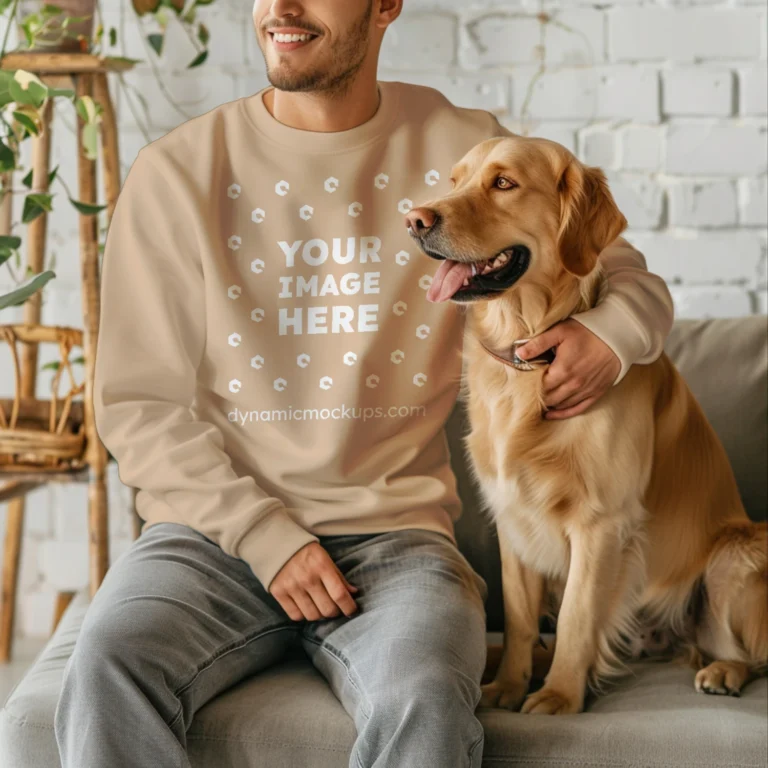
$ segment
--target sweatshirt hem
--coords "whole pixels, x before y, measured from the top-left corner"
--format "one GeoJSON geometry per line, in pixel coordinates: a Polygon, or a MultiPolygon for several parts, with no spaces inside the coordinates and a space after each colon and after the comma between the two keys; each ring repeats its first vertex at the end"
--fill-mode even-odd
{"type": "Polygon", "coordinates": [[[330,523],[321,523],[308,527],[318,538],[349,535],[370,535],[410,529],[423,530],[442,533],[456,543],[455,531],[452,518],[446,510],[440,514],[431,511],[427,514],[422,513],[409,516],[397,515],[401,519],[396,522],[388,521],[381,518],[370,520],[341,521],[330,523]]]}

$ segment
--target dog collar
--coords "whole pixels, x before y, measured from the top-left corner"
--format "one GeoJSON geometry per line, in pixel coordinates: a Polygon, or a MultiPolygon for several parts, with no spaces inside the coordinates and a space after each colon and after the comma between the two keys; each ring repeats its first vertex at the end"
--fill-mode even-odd
{"type": "Polygon", "coordinates": [[[510,349],[511,357],[506,357],[495,352],[486,346],[483,342],[478,340],[481,346],[493,357],[498,361],[522,371],[529,371],[538,369],[553,362],[555,358],[555,349],[551,348],[535,358],[524,360],[517,356],[516,351],[519,347],[531,340],[529,338],[512,342],[510,349]]]}

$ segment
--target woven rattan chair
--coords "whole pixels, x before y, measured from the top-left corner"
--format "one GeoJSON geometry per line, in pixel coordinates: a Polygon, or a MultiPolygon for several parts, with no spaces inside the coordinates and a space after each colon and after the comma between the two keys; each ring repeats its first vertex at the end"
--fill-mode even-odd
{"type": "MultiPolygon", "coordinates": [[[[100,310],[98,222],[96,215],[79,213],[83,329],[40,325],[40,294],[33,295],[23,306],[23,324],[0,326],[0,339],[11,345],[15,371],[15,393],[13,399],[0,400],[0,503],[8,502],[0,610],[0,663],[10,661],[24,515],[24,497],[28,492],[49,482],[87,482],[89,486],[88,506],[90,581],[91,596],[97,591],[108,568],[108,533],[106,467],[109,456],[96,431],[93,414],[93,374],[100,310]],[[58,344],[60,358],[53,384],[58,387],[64,374],[71,385],[62,399],[56,390],[48,401],[35,399],[39,343],[58,344]],[[76,383],[69,355],[75,345],[82,349],[82,382],[76,383]]],[[[102,107],[101,151],[108,223],[120,190],[120,179],[117,128],[108,86],[107,73],[131,69],[130,61],[104,59],[89,54],[24,52],[7,54],[0,62],[2,69],[23,69],[34,73],[48,86],[73,89],[78,97],[91,95],[102,107]]],[[[50,162],[52,99],[42,109],[43,125],[40,134],[32,137],[32,192],[47,192],[50,162]]],[[[82,149],[83,120],[77,115],[78,194],[80,202],[96,204],[97,162],[88,158],[82,149]]],[[[28,224],[27,263],[34,273],[42,272],[45,252],[47,216],[42,214],[28,224]]],[[[10,232],[12,195],[5,194],[0,210],[0,231],[10,232]]],[[[54,630],[73,593],[59,593],[52,624],[54,630]]],[[[4,188],[10,188],[10,179],[6,178],[4,188]]]]}

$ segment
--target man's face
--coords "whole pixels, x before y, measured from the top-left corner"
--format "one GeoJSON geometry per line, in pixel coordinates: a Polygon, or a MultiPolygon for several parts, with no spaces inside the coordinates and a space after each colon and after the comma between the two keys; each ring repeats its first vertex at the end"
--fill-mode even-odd
{"type": "Polygon", "coordinates": [[[362,65],[368,52],[371,33],[371,19],[374,0],[255,0],[253,18],[259,44],[265,59],[268,80],[275,88],[285,91],[341,91],[362,65]],[[309,41],[281,42],[274,34],[310,34],[309,41]]]}

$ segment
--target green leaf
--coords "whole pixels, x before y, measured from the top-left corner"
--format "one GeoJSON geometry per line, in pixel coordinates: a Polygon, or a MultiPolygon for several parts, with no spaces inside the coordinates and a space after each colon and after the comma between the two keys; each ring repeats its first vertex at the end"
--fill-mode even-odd
{"type": "Polygon", "coordinates": [[[4,106],[12,102],[13,98],[10,92],[11,83],[14,79],[13,74],[14,70],[0,70],[0,107],[4,106]]]}
{"type": "Polygon", "coordinates": [[[44,4],[39,12],[43,17],[54,17],[64,12],[61,7],[54,4],[44,4]]]}
{"type": "Polygon", "coordinates": [[[147,39],[150,45],[158,56],[162,56],[162,50],[164,39],[164,35],[155,33],[148,35],[147,39]]]}
{"type": "Polygon", "coordinates": [[[17,236],[5,235],[0,235],[0,248],[5,249],[13,249],[18,248],[21,244],[21,238],[17,236]]]}
{"type": "Polygon", "coordinates": [[[36,106],[42,106],[45,100],[48,96],[49,90],[46,85],[35,82],[29,82],[27,88],[28,92],[32,94],[36,101],[36,106]]]}
{"type": "Polygon", "coordinates": [[[198,28],[198,39],[205,47],[209,41],[210,37],[209,31],[206,25],[201,22],[198,28]]]}
{"type": "MultiPolygon", "coordinates": [[[[28,188],[32,188],[33,174],[33,169],[30,169],[28,173],[22,178],[22,183],[28,188]]],[[[58,165],[48,174],[48,186],[50,187],[56,176],[58,171],[59,166],[58,165]]]]}
{"type": "Polygon", "coordinates": [[[110,47],[116,46],[118,37],[117,29],[114,27],[109,27],[109,43],[110,47]]]}
{"type": "MultiPolygon", "coordinates": [[[[51,369],[52,370],[58,370],[61,364],[59,360],[53,360],[41,366],[41,370],[51,369]]],[[[85,364],[85,360],[83,356],[78,356],[77,358],[69,359],[69,363],[72,365],[81,364],[85,364]]]]}
{"type": "Polygon", "coordinates": [[[19,111],[14,111],[13,115],[16,120],[26,128],[29,133],[36,136],[39,135],[38,127],[35,121],[26,114],[19,111]]]}
{"type": "Polygon", "coordinates": [[[113,55],[109,56],[104,56],[103,58],[105,62],[111,61],[118,62],[123,62],[127,63],[136,64],[142,63],[143,59],[135,59],[124,56],[116,56],[113,55]]]}
{"type": "Polygon", "coordinates": [[[90,16],[66,16],[61,23],[62,28],[65,28],[70,25],[84,22],[91,18],[90,16]]]}
{"type": "Polygon", "coordinates": [[[81,213],[87,215],[92,215],[98,213],[106,208],[108,206],[99,204],[85,203],[69,198],[69,200],[74,207],[81,213]]]}
{"type": "Polygon", "coordinates": [[[82,143],[86,156],[90,160],[96,160],[98,157],[98,139],[99,129],[97,124],[93,123],[88,123],[83,128],[82,139],[82,143]]]}
{"type": "Polygon", "coordinates": [[[36,218],[45,212],[50,212],[52,209],[52,195],[41,193],[34,193],[26,196],[24,202],[22,217],[22,223],[28,223],[36,218]]]}
{"type": "Polygon", "coordinates": [[[15,168],[15,156],[13,151],[5,143],[0,141],[0,172],[4,172],[12,170],[15,168]]]}
{"type": "Polygon", "coordinates": [[[104,110],[94,100],[91,96],[86,95],[77,99],[75,103],[75,107],[78,114],[84,122],[90,124],[96,122],[98,117],[104,110]]]}
{"type": "Polygon", "coordinates": [[[34,44],[35,29],[39,29],[39,24],[33,17],[29,17],[20,25],[25,37],[25,39],[28,48],[32,48],[34,44]]]}
{"type": "Polygon", "coordinates": [[[7,294],[0,295],[0,310],[7,307],[21,305],[33,295],[44,287],[47,282],[55,276],[55,272],[48,270],[31,277],[14,290],[7,294]]]}
{"type": "Polygon", "coordinates": [[[198,66],[202,64],[207,58],[208,54],[208,50],[206,49],[199,54],[188,66],[190,69],[198,66]]]}
{"type": "Polygon", "coordinates": [[[65,97],[70,99],[74,99],[75,95],[75,91],[71,89],[60,89],[48,88],[48,96],[52,98],[57,97],[65,97]]]}
{"type": "Polygon", "coordinates": [[[29,104],[36,107],[41,107],[48,93],[47,87],[31,79],[26,82],[26,88],[16,79],[22,71],[27,76],[31,75],[23,70],[17,70],[17,75],[10,82],[10,93],[14,101],[20,104],[29,104]]]}

